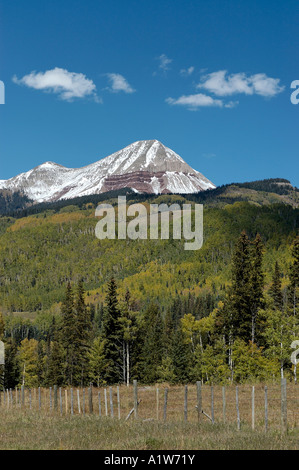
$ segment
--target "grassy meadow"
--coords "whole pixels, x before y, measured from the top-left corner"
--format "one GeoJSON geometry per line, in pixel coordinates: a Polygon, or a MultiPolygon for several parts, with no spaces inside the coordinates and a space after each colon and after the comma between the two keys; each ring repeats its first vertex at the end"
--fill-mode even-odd
{"type": "MultiPolygon", "coordinates": [[[[238,386],[241,429],[237,430],[235,386],[226,387],[226,405],[225,422],[223,414],[222,386],[214,386],[214,409],[215,425],[203,415],[199,425],[196,407],[196,386],[188,386],[188,421],[184,421],[184,386],[168,387],[167,421],[163,422],[164,386],[159,385],[159,399],[157,403],[157,387],[140,387],[138,391],[139,407],[137,420],[133,415],[126,421],[125,419],[133,405],[133,389],[120,386],[120,420],[118,415],[117,392],[116,386],[112,390],[114,419],[111,417],[110,398],[110,391],[107,387],[107,417],[104,396],[104,389],[93,388],[93,414],[89,413],[88,393],[85,389],[85,411],[83,399],[83,389],[79,390],[80,402],[80,415],[77,400],[77,389],[73,390],[74,402],[72,415],[70,404],[70,390],[62,389],[62,414],[60,410],[60,402],[58,393],[58,407],[55,411],[52,393],[52,409],[50,406],[49,389],[42,389],[40,411],[38,401],[38,391],[31,390],[31,407],[29,400],[29,391],[25,390],[25,405],[20,404],[21,396],[20,392],[12,391],[13,403],[4,402],[2,392],[0,411],[1,426],[0,437],[0,449],[33,450],[79,450],[196,450],[295,449],[299,449],[299,432],[298,391],[295,385],[288,385],[288,432],[281,432],[280,386],[272,383],[268,388],[268,431],[265,432],[264,385],[255,386],[255,429],[252,431],[251,412],[251,386],[247,385],[238,386]],[[98,396],[100,390],[102,417],[99,416],[98,396]]],[[[204,411],[211,417],[211,388],[205,385],[202,389],[202,403],[204,411]]]]}

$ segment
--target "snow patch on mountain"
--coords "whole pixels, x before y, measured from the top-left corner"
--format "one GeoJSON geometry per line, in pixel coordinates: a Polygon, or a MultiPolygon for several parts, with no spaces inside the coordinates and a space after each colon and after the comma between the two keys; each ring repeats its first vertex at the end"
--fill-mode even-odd
{"type": "Polygon", "coordinates": [[[67,168],[54,162],[48,161],[26,172],[7,180],[0,180],[0,189],[9,189],[13,191],[22,191],[30,198],[37,202],[74,198],[79,196],[95,194],[107,191],[106,187],[109,183],[109,188],[130,187],[137,192],[168,193],[192,193],[213,188],[216,186],[199,172],[191,168],[180,156],[157,140],[149,140],[145,141],[138,141],[115,153],[94,163],[81,168],[67,168]]]}

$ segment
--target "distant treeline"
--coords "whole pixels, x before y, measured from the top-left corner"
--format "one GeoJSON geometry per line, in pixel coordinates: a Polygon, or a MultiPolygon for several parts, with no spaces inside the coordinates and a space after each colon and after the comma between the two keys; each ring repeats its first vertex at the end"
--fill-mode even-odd
{"type": "MultiPolygon", "coordinates": [[[[266,179],[252,182],[238,183],[233,183],[233,185],[242,188],[253,189],[251,190],[259,191],[270,192],[282,195],[288,194],[290,189],[290,181],[280,178],[273,179],[266,179]]],[[[299,193],[299,189],[295,187],[292,189],[299,193]]]]}
{"type": "Polygon", "coordinates": [[[22,210],[33,203],[27,196],[22,193],[18,191],[14,192],[6,190],[0,190],[0,215],[8,215],[12,213],[16,213],[22,210]]]}
{"type": "Polygon", "coordinates": [[[299,188],[293,187],[287,179],[277,178],[273,179],[268,179],[251,182],[237,183],[222,185],[212,189],[191,194],[157,194],[137,193],[130,188],[125,188],[118,190],[109,191],[104,193],[84,196],[52,202],[35,203],[22,193],[18,192],[12,193],[8,191],[0,191],[0,215],[3,215],[15,218],[21,218],[41,213],[47,211],[52,211],[55,213],[66,207],[73,206],[77,209],[85,209],[89,204],[95,207],[103,201],[110,202],[115,204],[118,196],[126,196],[128,202],[151,202],[159,197],[163,197],[163,202],[170,203],[179,203],[185,200],[196,203],[215,203],[220,195],[221,201],[228,204],[244,200],[244,196],[237,197],[224,196],[227,189],[232,186],[259,191],[273,193],[280,195],[286,195],[292,190],[299,192],[299,188]]]}

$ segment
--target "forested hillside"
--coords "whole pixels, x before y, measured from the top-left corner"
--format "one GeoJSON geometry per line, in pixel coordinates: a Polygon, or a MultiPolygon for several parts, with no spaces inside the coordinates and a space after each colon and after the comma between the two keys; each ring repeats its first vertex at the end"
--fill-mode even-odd
{"type": "MultiPolygon", "coordinates": [[[[7,346],[7,384],[11,387],[22,381],[25,363],[25,381],[28,386],[57,384],[113,383],[136,379],[146,383],[157,381],[180,382],[200,379],[210,382],[261,380],[278,377],[285,373],[296,378],[290,361],[291,341],[299,336],[297,316],[298,280],[298,242],[299,210],[286,203],[273,204],[241,201],[228,204],[206,204],[204,211],[204,245],[199,251],[184,251],[183,240],[98,240],[95,236],[95,205],[92,199],[79,205],[72,201],[51,209],[47,206],[25,217],[1,217],[0,222],[0,301],[4,322],[0,329],[7,346]]],[[[186,196],[164,196],[145,198],[146,202],[187,202],[186,196]]],[[[116,203],[115,195],[111,194],[108,202],[116,203]]]]}

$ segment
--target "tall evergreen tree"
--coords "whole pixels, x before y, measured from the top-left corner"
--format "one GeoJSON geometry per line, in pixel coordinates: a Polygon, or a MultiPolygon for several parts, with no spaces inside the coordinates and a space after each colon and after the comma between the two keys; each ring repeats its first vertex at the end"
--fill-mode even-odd
{"type": "Polygon", "coordinates": [[[121,329],[119,321],[120,315],[120,311],[117,296],[117,286],[114,278],[111,278],[108,286],[106,300],[106,307],[104,311],[102,330],[102,336],[105,341],[105,349],[104,351],[106,362],[105,380],[109,383],[119,383],[122,379],[122,338],[121,329]]]}
{"type": "Polygon", "coordinates": [[[88,373],[87,371],[88,367],[88,352],[90,348],[91,334],[91,324],[89,311],[86,306],[84,297],[85,293],[82,279],[78,283],[74,305],[75,317],[75,321],[77,325],[76,350],[76,357],[77,361],[76,366],[76,382],[81,384],[82,387],[84,383],[87,383],[88,373]]]}
{"type": "Polygon", "coordinates": [[[295,317],[297,313],[298,308],[299,288],[299,236],[293,241],[292,251],[293,261],[290,270],[290,276],[289,301],[293,316],[295,317]]]}
{"type": "Polygon", "coordinates": [[[160,311],[156,305],[151,303],[144,314],[144,323],[143,328],[144,342],[142,354],[142,381],[149,383],[154,383],[159,377],[157,368],[161,365],[163,354],[163,324],[160,311]]]}
{"type": "Polygon", "coordinates": [[[251,339],[252,329],[251,295],[250,280],[251,282],[251,272],[252,266],[251,261],[250,242],[247,234],[243,231],[237,242],[233,259],[232,276],[232,285],[230,290],[227,308],[228,322],[229,326],[228,330],[230,338],[240,337],[246,340],[251,339]]]}
{"type": "Polygon", "coordinates": [[[272,298],[274,303],[274,307],[279,310],[281,310],[283,305],[283,297],[282,290],[281,273],[280,268],[278,262],[276,261],[273,275],[272,279],[272,283],[269,292],[272,298]]]}
{"type": "Polygon", "coordinates": [[[16,341],[12,338],[8,338],[5,343],[5,365],[4,372],[5,388],[15,388],[19,384],[20,380],[20,366],[18,358],[18,347],[16,341]]]}
{"type": "Polygon", "coordinates": [[[264,297],[263,293],[264,287],[264,275],[262,270],[263,252],[263,244],[261,238],[258,233],[253,243],[250,282],[250,294],[251,324],[251,342],[254,343],[256,342],[260,335],[260,330],[257,331],[259,325],[257,325],[258,315],[259,310],[264,307],[264,297]]]}
{"type": "Polygon", "coordinates": [[[190,379],[191,368],[193,367],[194,355],[192,351],[191,343],[186,341],[181,326],[180,326],[173,332],[172,339],[172,344],[171,357],[175,375],[175,379],[177,383],[189,383],[190,379]]]}
{"type": "Polygon", "coordinates": [[[59,329],[55,321],[53,321],[52,326],[52,340],[50,345],[50,349],[48,357],[48,364],[46,376],[46,382],[48,386],[52,386],[56,385],[61,386],[65,383],[64,370],[64,365],[65,353],[62,342],[62,336],[63,332],[59,330],[59,329]]]}
{"type": "Polygon", "coordinates": [[[76,360],[76,353],[77,337],[79,333],[74,311],[74,296],[72,288],[69,282],[66,289],[66,295],[61,309],[62,313],[62,321],[61,338],[62,344],[65,350],[65,380],[66,384],[70,385],[74,385],[74,380],[76,360]]]}

